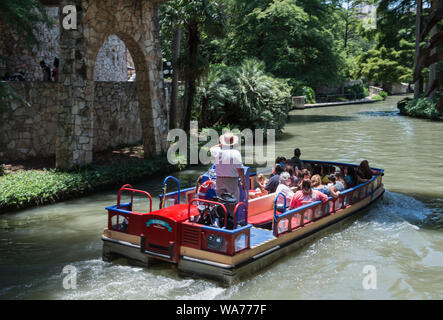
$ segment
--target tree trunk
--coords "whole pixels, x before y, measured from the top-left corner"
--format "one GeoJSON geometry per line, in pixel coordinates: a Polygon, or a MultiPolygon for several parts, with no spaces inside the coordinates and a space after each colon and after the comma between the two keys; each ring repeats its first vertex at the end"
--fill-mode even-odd
{"type": "Polygon", "coordinates": [[[209,102],[208,98],[204,97],[203,96],[201,103],[200,121],[201,127],[204,128],[207,126],[206,118],[209,102]]]}
{"type": "Polygon", "coordinates": [[[441,95],[438,102],[437,103],[437,110],[441,112],[443,112],[443,95],[441,95]]]}
{"type": "MultiPolygon", "coordinates": [[[[419,65],[420,53],[420,48],[422,16],[422,0],[417,0],[416,21],[416,29],[415,52],[415,70],[417,70],[421,67],[419,65]]],[[[414,84],[414,97],[417,98],[423,90],[423,79],[421,75],[419,75],[417,80],[414,84]]]]}
{"type": "Polygon", "coordinates": [[[184,109],[185,113],[184,118],[184,122],[183,127],[185,131],[189,131],[193,103],[196,91],[197,70],[198,58],[198,47],[200,39],[199,40],[198,23],[192,23],[187,26],[187,61],[185,73],[186,85],[185,89],[186,93],[185,97],[186,97],[184,109]]]}
{"type": "MultiPolygon", "coordinates": [[[[430,66],[429,74],[429,78],[428,85],[431,86],[433,85],[437,78],[437,63],[435,63],[430,66]]],[[[432,28],[431,33],[431,38],[436,35],[437,35],[438,31],[438,25],[436,25],[432,28]]],[[[433,0],[432,3],[431,11],[437,10],[438,1],[437,0],[433,0]]],[[[432,90],[430,94],[428,100],[433,101],[436,95],[436,90],[432,90]]],[[[437,53],[437,48],[435,48],[431,51],[431,55],[432,55],[437,53]]]]}
{"type": "Polygon", "coordinates": [[[177,64],[180,54],[181,37],[182,33],[180,27],[176,27],[174,39],[173,47],[172,70],[173,68],[172,84],[171,93],[170,116],[170,129],[176,128],[178,123],[178,122],[182,122],[177,118],[178,102],[178,89],[179,69],[177,64]]]}
{"type": "MultiPolygon", "coordinates": [[[[431,65],[429,69],[429,77],[428,86],[432,86],[437,78],[437,63],[435,63],[431,65]]],[[[429,98],[430,102],[431,101],[435,98],[436,92],[436,90],[434,90],[430,93],[429,98]]],[[[438,27],[436,26],[435,25],[431,32],[431,37],[438,33],[437,32],[438,27]]],[[[431,55],[436,54],[437,52],[437,48],[436,48],[431,51],[431,55]]]]}

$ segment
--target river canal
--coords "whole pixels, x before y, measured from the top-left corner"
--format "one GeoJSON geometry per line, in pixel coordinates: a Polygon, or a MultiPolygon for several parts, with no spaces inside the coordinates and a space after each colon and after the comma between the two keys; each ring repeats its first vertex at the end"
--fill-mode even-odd
{"type": "MultiPolygon", "coordinates": [[[[386,192],[382,200],[372,206],[368,213],[345,228],[329,234],[281,260],[245,281],[229,288],[223,288],[209,281],[178,277],[175,266],[163,264],[147,269],[130,266],[123,259],[110,263],[101,261],[102,243],[100,237],[108,221],[104,207],[116,203],[116,189],[83,198],[0,216],[0,299],[443,299],[443,123],[399,116],[395,104],[401,97],[389,97],[386,101],[372,104],[353,105],[292,111],[282,138],[276,142],[276,155],[291,157],[294,147],[302,148],[302,159],[312,159],[358,163],[363,159],[368,159],[371,166],[385,169],[384,181],[386,192]],[[77,289],[63,289],[63,268],[69,264],[77,269],[77,289]],[[362,270],[368,265],[376,268],[376,289],[364,289],[363,282],[365,275],[362,270]]],[[[163,176],[135,185],[155,195],[160,194],[163,176]]],[[[201,170],[195,168],[178,173],[183,185],[192,185],[201,170]]],[[[156,198],[153,207],[159,207],[156,198]]]]}

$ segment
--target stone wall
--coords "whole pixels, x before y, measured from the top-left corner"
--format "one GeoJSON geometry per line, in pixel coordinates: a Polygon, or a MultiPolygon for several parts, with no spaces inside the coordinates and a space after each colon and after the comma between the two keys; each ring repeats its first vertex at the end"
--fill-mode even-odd
{"type": "MultiPolygon", "coordinates": [[[[0,162],[25,159],[32,157],[49,157],[55,155],[57,123],[57,106],[59,102],[57,97],[58,83],[42,82],[10,82],[13,90],[31,104],[29,108],[19,101],[13,101],[10,106],[10,110],[0,114],[0,162]]],[[[139,106],[136,87],[136,82],[94,82],[94,92],[93,151],[99,151],[122,145],[132,145],[141,141],[141,126],[139,114],[139,106]]]]}
{"type": "MultiPolygon", "coordinates": [[[[59,16],[59,7],[47,7],[46,9],[50,16],[52,16],[56,22],[51,28],[41,25],[35,29],[36,36],[41,42],[40,47],[27,48],[23,42],[13,30],[0,26],[0,55],[6,59],[5,62],[0,62],[0,79],[4,76],[7,71],[12,75],[16,72],[23,72],[25,76],[26,81],[43,81],[43,74],[39,63],[43,60],[52,69],[54,68],[53,63],[56,57],[60,58],[60,30],[58,22],[59,16]]],[[[94,80],[99,81],[127,81],[128,77],[128,55],[133,68],[133,63],[128,50],[123,42],[114,34],[108,37],[103,43],[97,55],[94,71],[94,80]]]]}
{"type": "Polygon", "coordinates": [[[130,55],[123,41],[119,39],[116,35],[110,35],[105,41],[98,53],[94,69],[94,81],[128,81],[128,70],[127,55],[130,55]]]}
{"type": "MultiPolygon", "coordinates": [[[[59,28],[57,22],[50,29],[40,24],[35,30],[36,37],[41,41],[40,47],[29,48],[25,45],[23,40],[12,30],[0,25],[0,55],[6,60],[1,62],[0,67],[0,79],[8,71],[11,75],[16,72],[23,72],[26,80],[33,81],[39,81],[43,80],[43,74],[39,62],[43,60],[49,65],[53,67],[54,58],[58,56],[59,48],[59,28]]],[[[58,21],[58,7],[47,8],[48,14],[58,21]]]]}
{"type": "Polygon", "coordinates": [[[94,91],[95,95],[94,100],[94,118],[93,129],[94,133],[93,146],[94,151],[104,150],[113,147],[124,145],[130,145],[136,143],[141,143],[141,127],[137,91],[135,82],[95,82],[95,86],[94,91]]]}

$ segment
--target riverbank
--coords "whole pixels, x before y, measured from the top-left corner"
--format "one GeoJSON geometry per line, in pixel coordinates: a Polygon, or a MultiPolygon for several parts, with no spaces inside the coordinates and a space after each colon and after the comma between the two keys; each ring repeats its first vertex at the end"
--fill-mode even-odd
{"type": "Polygon", "coordinates": [[[416,98],[408,97],[402,100],[397,103],[397,107],[400,115],[406,116],[414,118],[424,119],[436,121],[443,121],[443,112],[439,112],[436,108],[436,103],[432,103],[426,98],[416,98]]]}
{"type": "Polygon", "coordinates": [[[114,157],[107,160],[100,159],[94,164],[67,171],[60,170],[53,168],[48,169],[42,168],[35,164],[31,167],[28,160],[28,167],[17,170],[17,165],[9,164],[5,166],[7,174],[0,176],[0,213],[4,213],[42,205],[54,203],[80,197],[109,188],[115,188],[127,183],[135,183],[154,175],[165,174],[183,169],[183,166],[170,165],[165,155],[147,159],[126,155],[126,157],[114,157]],[[115,161],[119,158],[124,160],[115,161]]]}
{"type": "Polygon", "coordinates": [[[381,100],[377,100],[373,99],[366,97],[368,98],[358,99],[358,100],[335,102],[322,103],[306,104],[305,103],[304,108],[312,108],[329,107],[345,105],[357,104],[361,104],[378,102],[381,100]]]}

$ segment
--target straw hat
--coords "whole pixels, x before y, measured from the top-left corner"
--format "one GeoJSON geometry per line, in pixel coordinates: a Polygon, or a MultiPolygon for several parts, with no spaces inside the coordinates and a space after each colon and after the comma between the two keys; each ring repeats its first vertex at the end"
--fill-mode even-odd
{"type": "Polygon", "coordinates": [[[229,132],[220,136],[219,140],[222,145],[227,146],[232,146],[238,143],[239,138],[232,133],[230,132],[229,132]]]}

